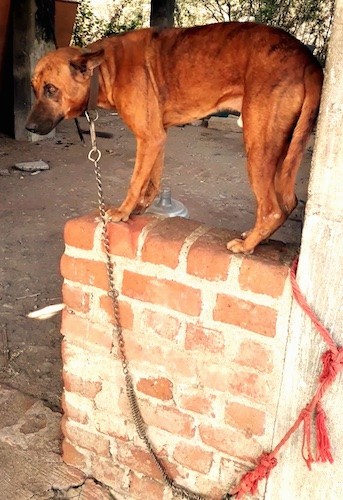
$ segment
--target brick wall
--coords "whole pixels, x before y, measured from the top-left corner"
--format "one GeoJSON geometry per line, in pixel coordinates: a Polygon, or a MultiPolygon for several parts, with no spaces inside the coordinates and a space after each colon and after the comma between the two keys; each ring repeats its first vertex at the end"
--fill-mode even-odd
{"type": "MultiPolygon", "coordinates": [[[[271,442],[282,371],[290,304],[290,293],[287,274],[294,252],[276,244],[259,247],[253,256],[234,256],[226,250],[226,243],[233,235],[224,230],[212,229],[186,219],[160,219],[150,216],[140,216],[124,224],[110,224],[110,244],[113,257],[116,285],[120,295],[120,309],[127,354],[143,417],[148,425],[150,438],[171,475],[177,482],[213,498],[220,498],[227,489],[271,442]]],[[[161,482],[160,476],[135,431],[128,407],[116,341],[112,332],[113,317],[110,300],[107,294],[108,283],[101,237],[101,225],[93,214],[67,222],[65,230],[66,249],[61,261],[61,271],[64,278],[63,295],[66,308],[62,314],[62,343],[64,392],[63,397],[63,459],[111,488],[116,498],[160,500],[171,498],[161,482]]]]}

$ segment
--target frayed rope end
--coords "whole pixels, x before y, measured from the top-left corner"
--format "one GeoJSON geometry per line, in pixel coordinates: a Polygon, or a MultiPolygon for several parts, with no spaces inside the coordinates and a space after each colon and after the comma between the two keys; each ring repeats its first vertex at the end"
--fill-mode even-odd
{"type": "Polygon", "coordinates": [[[316,416],[315,420],[316,436],[317,447],[316,454],[316,462],[325,462],[329,461],[331,464],[334,461],[331,452],[331,446],[327,429],[326,422],[326,414],[319,401],[316,407],[316,416]]]}

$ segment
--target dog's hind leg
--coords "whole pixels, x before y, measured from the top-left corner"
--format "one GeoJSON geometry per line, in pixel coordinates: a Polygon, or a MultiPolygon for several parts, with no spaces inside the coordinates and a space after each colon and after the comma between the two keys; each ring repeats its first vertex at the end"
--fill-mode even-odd
{"type": "Polygon", "coordinates": [[[226,247],[234,253],[240,253],[251,254],[260,242],[266,239],[277,229],[283,224],[287,217],[281,209],[278,202],[274,186],[274,176],[276,167],[277,159],[271,155],[267,155],[262,159],[260,156],[259,148],[255,149],[254,148],[249,151],[248,158],[248,168],[250,181],[256,198],[257,206],[256,219],[255,226],[244,234],[242,239],[236,239],[229,241],[226,247]]]}
{"type": "Polygon", "coordinates": [[[305,150],[307,142],[313,129],[318,112],[320,99],[322,76],[320,71],[314,72],[308,69],[305,75],[304,86],[305,94],[300,114],[294,128],[288,149],[283,160],[278,167],[275,178],[275,188],[280,206],[286,215],[289,215],[297,205],[297,199],[295,193],[296,176],[301,163],[302,157],[305,150]]]}
{"type": "Polygon", "coordinates": [[[257,206],[255,227],[243,234],[242,239],[235,239],[227,243],[227,248],[234,253],[252,253],[257,245],[262,241],[266,239],[281,226],[288,216],[281,208],[275,188],[275,178],[277,167],[283,159],[289,143],[289,138],[295,118],[293,111],[286,112],[278,107],[274,109],[268,109],[268,104],[261,99],[255,98],[254,102],[246,102],[243,106],[244,138],[247,155],[247,165],[250,183],[256,198],[257,206]]]}

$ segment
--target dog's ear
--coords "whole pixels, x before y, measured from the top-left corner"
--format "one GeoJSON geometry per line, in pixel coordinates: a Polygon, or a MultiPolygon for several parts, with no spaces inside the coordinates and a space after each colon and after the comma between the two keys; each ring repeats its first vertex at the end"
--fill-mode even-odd
{"type": "Polygon", "coordinates": [[[80,79],[84,80],[90,77],[94,68],[98,66],[103,62],[104,58],[104,49],[99,50],[94,52],[85,52],[70,60],[70,65],[71,71],[75,79],[80,79]]]}

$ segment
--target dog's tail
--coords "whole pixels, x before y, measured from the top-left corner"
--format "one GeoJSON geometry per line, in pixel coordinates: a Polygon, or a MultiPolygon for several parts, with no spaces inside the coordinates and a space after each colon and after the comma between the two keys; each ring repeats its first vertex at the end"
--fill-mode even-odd
{"type": "Polygon", "coordinates": [[[288,150],[284,159],[278,170],[276,178],[276,189],[280,206],[287,215],[292,212],[297,203],[294,190],[297,172],[300,166],[303,154],[305,150],[308,139],[314,127],[318,115],[323,79],[323,73],[321,68],[319,64],[305,67],[304,82],[304,98],[300,114],[292,135],[288,150]]]}

